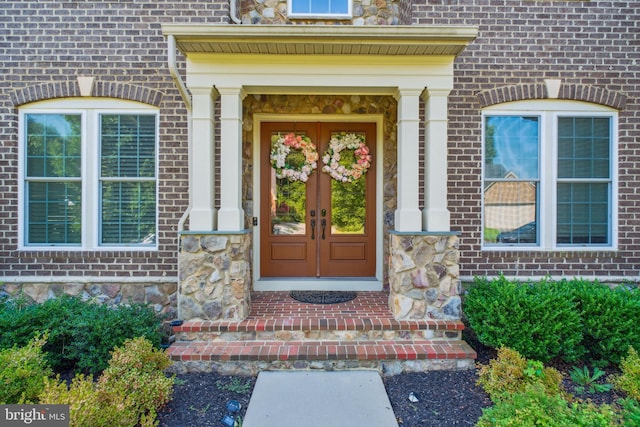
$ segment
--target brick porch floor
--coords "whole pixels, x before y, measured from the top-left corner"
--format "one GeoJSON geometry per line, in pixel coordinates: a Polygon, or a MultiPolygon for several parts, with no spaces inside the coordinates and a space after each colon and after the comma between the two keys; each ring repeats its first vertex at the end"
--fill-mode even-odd
{"type": "Polygon", "coordinates": [[[388,308],[388,294],[381,292],[359,292],[356,299],[345,303],[321,305],[301,303],[291,298],[288,292],[256,292],[251,295],[251,312],[247,319],[240,321],[188,321],[174,329],[177,340],[168,350],[170,357],[184,370],[204,370],[211,369],[228,371],[234,367],[252,372],[264,369],[303,369],[313,367],[328,369],[343,369],[369,367],[390,371],[442,369],[463,369],[472,367],[476,354],[461,338],[464,323],[454,320],[430,320],[396,321],[388,308]]]}

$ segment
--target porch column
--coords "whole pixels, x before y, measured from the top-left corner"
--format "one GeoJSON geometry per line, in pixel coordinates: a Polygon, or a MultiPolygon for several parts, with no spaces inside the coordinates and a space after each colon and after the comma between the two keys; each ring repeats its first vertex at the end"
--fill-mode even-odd
{"type": "Polygon", "coordinates": [[[402,232],[413,232],[422,230],[422,219],[418,203],[419,199],[418,185],[419,159],[419,97],[424,89],[415,89],[399,88],[395,96],[398,102],[397,137],[397,154],[398,158],[397,173],[397,208],[394,215],[395,230],[402,232]]]}
{"type": "Polygon", "coordinates": [[[189,219],[189,229],[195,231],[210,231],[214,230],[216,219],[216,212],[214,206],[214,198],[215,194],[214,183],[214,140],[213,136],[214,122],[214,111],[213,102],[217,95],[213,87],[203,88],[191,88],[192,100],[192,129],[190,153],[190,193],[191,209],[189,219]]]}
{"type": "Polygon", "coordinates": [[[239,231],[244,229],[244,212],[242,206],[242,178],[243,174],[242,167],[242,101],[246,95],[242,87],[231,87],[223,88],[217,87],[221,100],[221,108],[220,117],[221,127],[220,132],[221,150],[220,173],[221,177],[220,188],[220,208],[218,214],[218,231],[239,231]]]}
{"type": "Polygon", "coordinates": [[[423,226],[425,231],[434,232],[450,231],[450,213],[447,207],[447,125],[449,89],[441,89],[437,90],[427,89],[424,94],[425,108],[425,156],[424,197],[423,226]]]}

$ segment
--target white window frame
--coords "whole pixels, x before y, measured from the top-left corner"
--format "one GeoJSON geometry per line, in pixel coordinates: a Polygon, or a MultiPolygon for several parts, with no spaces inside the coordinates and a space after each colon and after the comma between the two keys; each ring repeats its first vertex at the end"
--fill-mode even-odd
{"type": "Polygon", "coordinates": [[[293,2],[296,0],[289,0],[287,3],[287,14],[289,18],[300,19],[351,19],[353,15],[353,0],[346,0],[347,4],[347,14],[327,13],[293,13],[293,2]]]}
{"type": "Polygon", "coordinates": [[[484,240],[484,201],[484,196],[482,192],[481,203],[482,220],[481,231],[481,249],[488,251],[589,251],[616,250],[618,246],[618,115],[617,110],[600,105],[576,101],[554,100],[529,100],[499,104],[485,108],[482,112],[482,188],[485,182],[485,124],[487,116],[535,116],[540,118],[540,127],[539,180],[540,184],[537,217],[538,244],[487,244],[484,240]],[[556,244],[557,216],[557,138],[559,117],[609,117],[611,121],[610,157],[611,161],[610,214],[610,228],[611,238],[609,244],[583,244],[556,244]]]}
{"type": "Polygon", "coordinates": [[[104,98],[86,98],[82,97],[43,101],[24,106],[19,109],[19,153],[18,172],[20,179],[18,194],[18,213],[19,217],[18,236],[18,249],[26,251],[48,250],[61,251],[84,251],[88,250],[103,251],[125,250],[130,251],[141,251],[158,250],[158,207],[159,193],[158,188],[159,144],[159,109],[138,102],[104,98]],[[29,114],[73,114],[81,116],[81,135],[82,225],[80,245],[45,244],[26,244],[27,222],[25,185],[26,179],[25,116],[29,114]],[[101,114],[115,114],[119,115],[138,114],[155,115],[156,126],[155,145],[156,216],[155,220],[156,238],[154,244],[116,245],[100,243],[101,204],[100,199],[100,120],[101,114]]]}

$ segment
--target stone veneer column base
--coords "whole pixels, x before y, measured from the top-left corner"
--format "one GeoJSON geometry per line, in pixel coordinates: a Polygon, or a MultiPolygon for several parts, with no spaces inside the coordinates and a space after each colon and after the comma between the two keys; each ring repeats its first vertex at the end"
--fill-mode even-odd
{"type": "Polygon", "coordinates": [[[459,253],[457,233],[449,232],[430,233],[426,232],[399,232],[391,231],[389,237],[389,306],[396,320],[430,319],[461,320],[461,308],[459,270],[459,253]]]}
{"type": "Polygon", "coordinates": [[[249,315],[250,307],[251,275],[251,234],[249,230],[235,233],[227,232],[183,232],[180,239],[179,268],[178,313],[181,320],[242,320],[249,315]]]}

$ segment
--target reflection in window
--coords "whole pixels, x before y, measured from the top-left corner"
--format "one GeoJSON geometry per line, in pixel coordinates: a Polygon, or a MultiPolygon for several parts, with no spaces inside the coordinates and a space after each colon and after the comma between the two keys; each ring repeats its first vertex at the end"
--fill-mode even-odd
{"type": "Polygon", "coordinates": [[[81,241],[81,115],[45,114],[27,114],[26,119],[26,178],[27,244],[38,244],[80,245],[81,241]]]}
{"type": "Polygon", "coordinates": [[[539,117],[505,116],[490,116],[485,118],[485,156],[484,161],[485,171],[484,194],[484,243],[489,244],[507,244],[520,243],[536,244],[538,240],[536,220],[538,210],[539,154],[539,117]]]}
{"type": "MultiPolygon", "coordinates": [[[[366,203],[365,190],[366,180],[362,177],[354,182],[341,182],[331,179],[331,232],[334,234],[364,234],[366,210],[366,203]]],[[[346,154],[348,150],[343,150],[341,154],[346,154]]]]}
{"type": "Polygon", "coordinates": [[[29,108],[20,116],[23,130],[21,142],[21,157],[24,173],[23,190],[24,218],[21,222],[24,232],[23,246],[52,246],[94,249],[105,247],[153,247],[156,242],[157,207],[157,114],[150,109],[125,102],[111,100],[109,111],[100,107],[100,100],[89,103],[61,100],[51,102],[45,107],[29,108]]]}
{"type": "Polygon", "coordinates": [[[485,246],[538,246],[546,249],[587,246],[591,245],[612,246],[613,176],[612,160],[613,146],[613,115],[608,113],[595,114],[591,117],[588,113],[567,115],[559,111],[541,111],[538,116],[516,115],[485,115],[484,129],[483,242],[485,246]]]}
{"type": "Polygon", "coordinates": [[[292,182],[285,178],[281,179],[276,178],[275,174],[275,170],[271,169],[271,230],[272,234],[302,235],[306,234],[306,220],[305,216],[306,208],[306,184],[301,181],[296,181],[292,182]]]}

